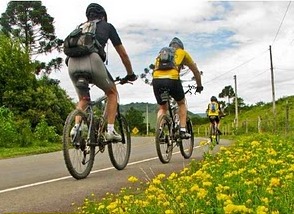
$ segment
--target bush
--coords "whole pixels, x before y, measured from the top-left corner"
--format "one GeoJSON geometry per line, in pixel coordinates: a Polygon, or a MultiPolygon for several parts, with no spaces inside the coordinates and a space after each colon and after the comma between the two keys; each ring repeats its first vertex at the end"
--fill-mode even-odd
{"type": "Polygon", "coordinates": [[[0,121],[1,119],[0,128],[0,147],[3,147],[10,148],[15,146],[19,140],[20,135],[19,134],[16,128],[14,121],[14,116],[12,112],[8,109],[4,107],[1,107],[0,110],[0,121]]]}
{"type": "Polygon", "coordinates": [[[58,141],[59,140],[59,136],[56,134],[55,127],[51,126],[47,126],[49,125],[47,123],[44,115],[43,117],[42,115],[41,120],[37,125],[35,129],[34,135],[37,145],[41,146],[45,146],[49,144],[47,143],[54,143],[58,141]]]}
{"type": "Polygon", "coordinates": [[[31,125],[29,120],[20,120],[16,122],[17,126],[18,133],[20,133],[20,138],[18,144],[21,147],[27,147],[32,146],[34,141],[34,137],[33,133],[31,129],[31,125]]]}

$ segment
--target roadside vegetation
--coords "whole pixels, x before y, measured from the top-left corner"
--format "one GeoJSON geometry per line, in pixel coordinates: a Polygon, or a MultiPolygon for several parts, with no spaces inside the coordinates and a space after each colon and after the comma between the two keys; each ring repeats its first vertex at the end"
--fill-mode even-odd
{"type": "Polygon", "coordinates": [[[168,175],[162,174],[157,175],[153,178],[147,178],[149,182],[144,182],[133,176],[128,177],[129,186],[122,188],[118,194],[108,193],[101,199],[96,198],[94,194],[84,200],[84,204],[80,207],[75,208],[77,213],[148,213],[165,214],[188,213],[222,214],[243,213],[272,214],[279,214],[294,213],[294,157],[293,136],[291,139],[276,135],[266,134],[255,134],[248,136],[241,136],[236,138],[236,142],[230,147],[221,147],[219,153],[215,154],[209,151],[204,154],[203,160],[200,161],[192,160],[188,167],[179,172],[174,172],[168,175]]]}

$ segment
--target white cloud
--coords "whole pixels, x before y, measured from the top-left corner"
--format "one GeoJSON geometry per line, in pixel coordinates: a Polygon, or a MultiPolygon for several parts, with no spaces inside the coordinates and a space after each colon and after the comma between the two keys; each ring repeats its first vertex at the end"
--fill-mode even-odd
{"type": "MultiPolygon", "coordinates": [[[[151,0],[145,1],[126,0],[122,1],[108,0],[100,0],[99,3],[106,9],[108,16],[108,21],[116,27],[124,45],[129,54],[135,73],[139,74],[143,72],[143,69],[153,62],[157,52],[163,45],[167,45],[171,39],[176,35],[183,40],[185,47],[198,64],[199,69],[204,71],[203,79],[204,91],[200,94],[187,97],[189,107],[192,112],[204,112],[209,98],[213,95],[218,95],[225,86],[230,85],[234,87],[233,75],[237,75],[237,94],[244,99],[245,103],[252,104],[261,101],[268,102],[272,101],[269,49],[269,45],[272,45],[276,99],[294,94],[294,87],[291,81],[294,77],[293,67],[294,43],[294,7],[292,3],[284,19],[284,16],[289,2],[283,1],[206,1],[184,0],[176,4],[172,2],[151,0]]],[[[92,2],[88,0],[68,0],[58,1],[44,0],[43,3],[47,8],[50,15],[55,18],[56,35],[63,39],[76,26],[85,20],[85,11],[88,4],[92,2]]],[[[124,104],[132,102],[148,102],[155,103],[152,88],[139,79],[132,85],[118,86],[120,95],[120,101],[124,104]]],[[[126,72],[110,41],[109,44],[109,63],[108,67],[113,76],[124,76],[126,72]]],[[[76,99],[75,93],[64,65],[63,71],[52,74],[52,78],[58,78],[61,82],[61,86],[68,92],[70,96],[76,99]]],[[[94,99],[103,93],[93,87],[91,92],[94,99]]],[[[4,12],[8,1],[2,0],[0,4],[0,13],[4,12]]]]}

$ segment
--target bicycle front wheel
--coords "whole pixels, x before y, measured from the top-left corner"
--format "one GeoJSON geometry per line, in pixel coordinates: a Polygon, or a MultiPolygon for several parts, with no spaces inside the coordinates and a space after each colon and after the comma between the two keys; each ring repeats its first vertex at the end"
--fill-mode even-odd
{"type": "Polygon", "coordinates": [[[131,138],[130,131],[126,118],[122,115],[121,115],[115,119],[115,128],[122,137],[122,141],[120,142],[110,142],[108,145],[108,151],[111,162],[116,169],[120,170],[124,169],[127,165],[130,157],[131,149],[131,138]]]}
{"type": "Polygon", "coordinates": [[[182,139],[180,143],[180,151],[183,157],[186,159],[190,158],[193,152],[194,146],[194,135],[192,123],[190,119],[191,118],[187,118],[186,127],[187,131],[191,136],[191,138],[187,139],[182,139]]]}
{"type": "Polygon", "coordinates": [[[82,179],[87,177],[91,171],[94,162],[95,152],[95,146],[87,146],[87,138],[89,129],[88,125],[87,116],[83,111],[75,109],[68,116],[65,123],[63,131],[63,154],[66,166],[70,174],[76,179],[82,179]],[[79,121],[79,125],[77,127],[75,132],[72,131],[74,126],[76,125],[76,121],[79,121]]]}
{"type": "Polygon", "coordinates": [[[171,127],[170,120],[168,116],[164,114],[159,117],[157,121],[156,134],[155,140],[156,146],[156,150],[159,158],[162,163],[166,163],[170,162],[172,155],[173,145],[170,137],[171,135],[171,127]]]}

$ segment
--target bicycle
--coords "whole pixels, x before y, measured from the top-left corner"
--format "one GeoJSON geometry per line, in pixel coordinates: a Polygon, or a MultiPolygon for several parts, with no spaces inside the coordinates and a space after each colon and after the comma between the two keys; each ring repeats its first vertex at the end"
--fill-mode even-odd
{"type": "Polygon", "coordinates": [[[217,123],[215,119],[215,116],[211,116],[210,118],[211,118],[213,122],[211,123],[210,130],[210,138],[212,145],[214,145],[219,144],[220,140],[220,135],[217,127],[217,123]]]}
{"type": "MultiPolygon", "coordinates": [[[[122,137],[121,142],[111,141],[107,141],[105,137],[106,125],[106,110],[107,96],[105,95],[99,98],[95,101],[90,101],[84,111],[77,109],[73,110],[67,117],[64,127],[63,134],[63,154],[66,166],[70,174],[76,179],[82,179],[87,177],[91,171],[94,163],[95,157],[100,151],[102,154],[107,146],[108,150],[108,155],[113,166],[118,170],[124,169],[127,165],[129,160],[131,149],[131,140],[130,129],[127,120],[120,112],[119,103],[117,109],[117,113],[115,121],[115,128],[122,137]],[[74,136],[70,136],[71,128],[75,125],[77,116],[79,119],[79,123],[78,130],[74,136]],[[98,150],[95,151],[97,146],[98,150]]],[[[88,80],[84,77],[80,76],[78,80],[78,87],[88,87],[88,80]]],[[[121,84],[130,83],[119,77],[117,77],[114,82],[121,84]]]]}
{"type": "MultiPolygon", "coordinates": [[[[162,87],[162,92],[161,97],[163,101],[167,101],[168,107],[168,114],[164,114],[159,116],[157,120],[155,141],[156,145],[156,150],[159,158],[162,163],[166,163],[170,162],[172,155],[173,150],[177,145],[180,149],[181,155],[186,159],[190,158],[193,152],[194,144],[194,138],[193,125],[188,115],[187,117],[186,126],[187,132],[192,136],[188,139],[181,139],[180,136],[179,118],[178,111],[178,107],[177,103],[169,94],[168,89],[162,87]]],[[[185,93],[185,94],[189,93],[192,94],[192,89],[198,89],[193,85],[188,85],[189,89],[185,93]]]]}

